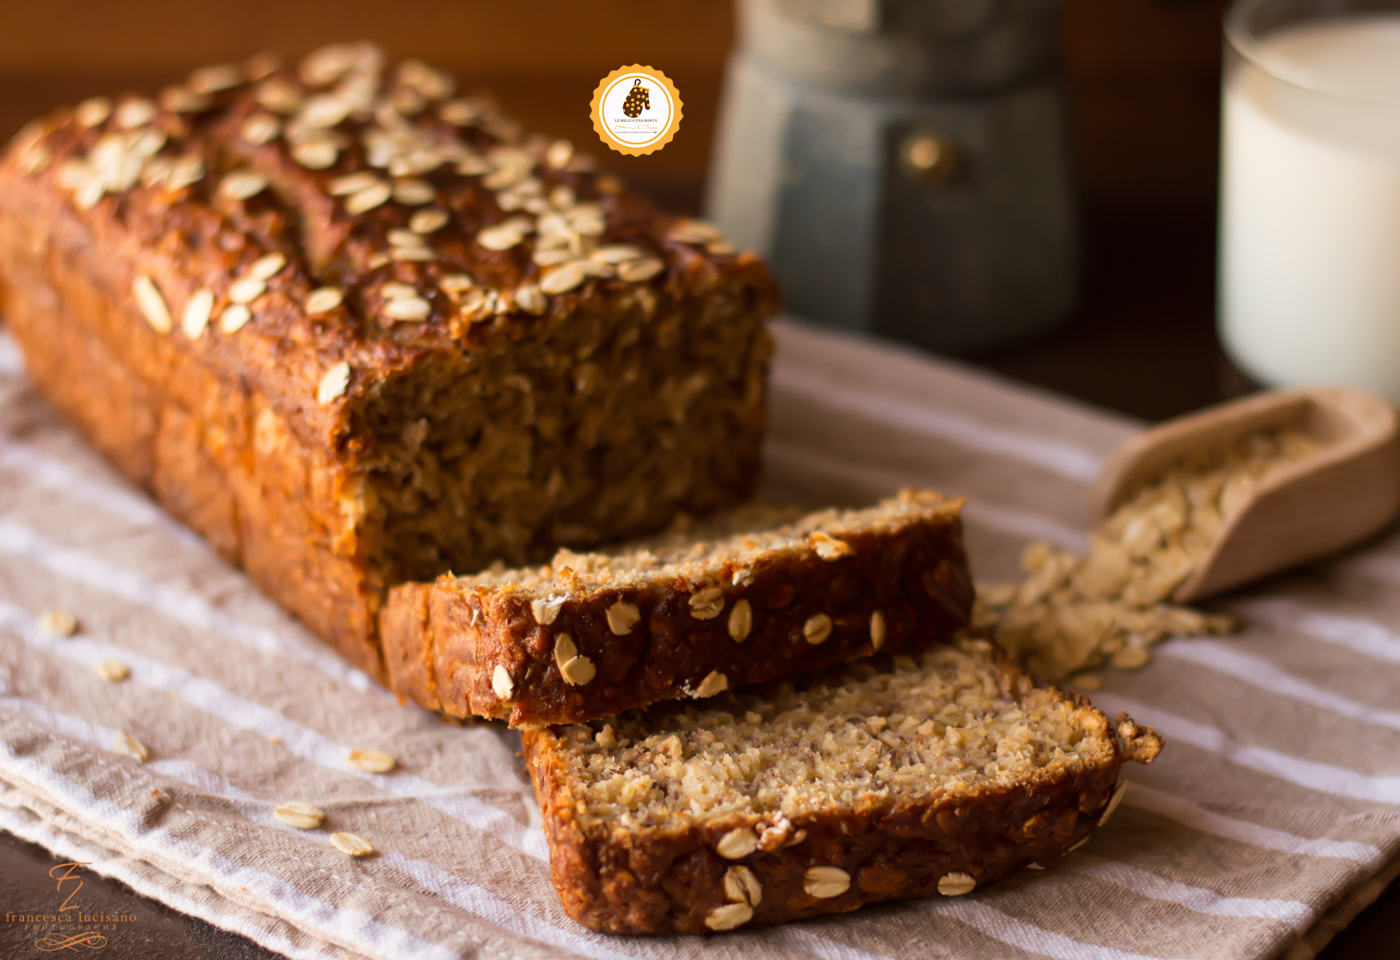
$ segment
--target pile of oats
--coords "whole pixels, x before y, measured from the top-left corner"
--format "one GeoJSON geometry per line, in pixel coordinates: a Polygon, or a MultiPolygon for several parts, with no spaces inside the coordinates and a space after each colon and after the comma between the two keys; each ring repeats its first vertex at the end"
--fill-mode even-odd
{"type": "Polygon", "coordinates": [[[1168,602],[1173,592],[1197,569],[1226,523],[1240,510],[1253,487],[1266,475],[1315,453],[1321,445],[1298,429],[1255,432],[1231,446],[1181,461],[1119,508],[1090,535],[1091,552],[1086,558],[1038,541],[1026,547],[1021,564],[1028,577],[1021,583],[980,587],[973,615],[973,624],[989,631],[1012,657],[1040,676],[1053,681],[1068,678],[1084,690],[1099,689],[1100,678],[1089,672],[1107,662],[1118,668],[1137,669],[1150,662],[1150,645],[1168,636],[1230,633],[1236,626],[1231,618],[1168,602]]]}

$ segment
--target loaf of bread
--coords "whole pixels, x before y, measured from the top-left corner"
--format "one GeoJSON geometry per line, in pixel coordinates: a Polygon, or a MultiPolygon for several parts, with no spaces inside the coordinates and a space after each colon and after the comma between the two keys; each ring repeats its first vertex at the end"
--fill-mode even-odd
{"type": "Polygon", "coordinates": [[[568,913],[590,929],[621,934],[700,933],[848,911],[879,900],[963,895],[1023,868],[1043,867],[1081,843],[1110,815],[1123,787],[1115,787],[1123,760],[1150,762],[1161,749],[1161,739],[1123,714],[1115,726],[1080,697],[1037,684],[987,641],[966,639],[909,656],[861,661],[801,685],[792,681],[725,694],[704,704],[665,704],[584,725],[526,730],[526,757],[543,811],[554,883],[568,913]]]}
{"type": "Polygon", "coordinates": [[[528,135],[484,99],[454,97],[453,79],[414,60],[392,65],[371,45],[336,45],[287,67],[270,58],[203,69],[155,97],[96,98],[36,121],[18,134],[0,165],[0,280],[4,312],[39,389],[123,471],[361,668],[383,678],[376,617],[388,586],[489,564],[540,562],[562,546],[582,547],[663,528],[678,511],[703,512],[747,498],[756,481],[770,340],[762,322],[776,311],[776,290],[760,260],[731,248],[707,224],[664,216],[602,175],[567,143],[528,135]]]}
{"type": "Polygon", "coordinates": [[[961,534],[960,501],[912,489],[864,510],[826,510],[795,519],[786,512],[749,507],[727,512],[691,529],[594,554],[559,553],[547,567],[483,572],[473,577],[441,577],[432,585],[412,584],[392,589],[384,612],[382,638],[391,687],[401,695],[445,714],[504,718],[513,725],[582,722],[666,699],[710,697],[726,689],[816,669],[880,651],[903,652],[950,640],[969,620],[973,591],[961,534]]]}

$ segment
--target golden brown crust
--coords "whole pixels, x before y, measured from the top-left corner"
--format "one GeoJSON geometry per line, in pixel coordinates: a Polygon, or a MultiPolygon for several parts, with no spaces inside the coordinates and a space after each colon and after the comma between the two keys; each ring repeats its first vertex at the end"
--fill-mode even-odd
{"type": "MultiPolygon", "coordinates": [[[[577,813],[580,791],[571,776],[561,729],[527,729],[524,734],[526,759],[541,806],[550,849],[552,881],[569,915],[590,929],[617,934],[705,933],[716,928],[715,911],[735,904],[724,877],[733,866],[748,867],[762,889],[761,898],[743,924],[770,924],[848,910],[884,900],[930,897],[967,892],[944,878],[963,873],[979,888],[1033,864],[1044,867],[1086,840],[1109,810],[1124,760],[1105,718],[1077,695],[1060,693],[1062,699],[1092,713],[1106,746],[1095,762],[1042,769],[1022,780],[979,791],[937,793],[922,802],[873,799],[840,809],[792,817],[779,835],[765,834],[763,820],[681,821],[675,828],[653,829],[609,823],[586,829],[577,813]],[[812,867],[835,867],[849,877],[849,888],[835,896],[814,897],[803,880],[812,867]],[[764,839],[756,850],[735,860],[717,853],[726,832],[747,826],[764,839]]],[[[998,656],[1008,695],[1022,695],[1035,686],[1029,677],[998,656]]],[[[667,711],[685,708],[670,704],[652,708],[667,711]]]]}
{"type": "Polygon", "coordinates": [[[401,696],[453,716],[475,715],[508,719],[511,725],[582,722],[667,699],[705,694],[705,678],[718,673],[729,688],[819,669],[873,653],[872,616],[878,611],[883,622],[882,652],[899,653],[946,641],[968,623],[972,586],[957,511],[940,502],[940,507],[905,524],[844,536],[851,551],[835,560],[823,559],[814,548],[746,564],[748,576],[735,585],[737,563],[726,562],[711,583],[657,577],[637,586],[589,589],[564,600],[548,625],[537,623],[528,595],[512,586],[463,586],[448,576],[431,585],[406,585],[391,590],[380,624],[391,687],[401,696]],[[596,671],[584,684],[567,683],[555,650],[559,636],[567,636],[596,671]],[[723,614],[706,619],[694,617],[690,601],[701,589],[716,586],[721,590],[723,614]],[[609,623],[609,610],[619,603],[635,606],[640,619],[619,636],[609,623]],[[740,600],[749,604],[751,624],[741,641],[730,636],[729,615],[740,600]],[[804,629],[813,617],[828,617],[831,631],[817,643],[810,642],[804,629]],[[499,667],[510,677],[509,696],[502,696],[494,682],[499,667]]]}
{"type": "MultiPolygon", "coordinates": [[[[36,304],[33,296],[47,287],[20,283],[7,287],[6,316],[12,331],[25,348],[27,369],[42,392],[126,475],[151,490],[171,514],[208,540],[227,561],[241,565],[259,586],[370,676],[384,680],[369,618],[372,607],[362,571],[349,559],[335,555],[322,529],[305,511],[306,500],[287,491],[277,479],[315,459],[293,437],[276,455],[277,468],[264,457],[259,465],[236,438],[216,444],[211,419],[198,420],[116,359],[99,337],[84,334],[83,324],[68,313],[73,302],[86,304],[90,315],[115,307],[98,297],[82,277],[66,271],[58,275],[70,297],[36,304]]],[[[237,419],[246,397],[231,393],[222,420],[237,419]]]]}

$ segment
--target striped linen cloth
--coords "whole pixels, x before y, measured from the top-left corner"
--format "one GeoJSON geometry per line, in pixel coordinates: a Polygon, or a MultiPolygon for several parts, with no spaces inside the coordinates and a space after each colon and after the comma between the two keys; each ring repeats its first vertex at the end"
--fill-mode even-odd
{"type": "MultiPolygon", "coordinates": [[[[1400,870],[1400,535],[1225,604],[1251,625],[1236,638],[1181,638],[1161,645],[1152,666],[1135,674],[1109,670],[1095,702],[1111,714],[1124,708],[1168,737],[1167,751],[1151,767],[1126,770],[1130,786],[1115,818],[1086,845],[1043,873],[1024,875],[966,897],[902,903],[807,923],[709,937],[615,938],[591,934],[564,915],[548,879],[547,852],[516,736],[495,724],[454,726],[396,702],[304,632],[209,550],[116,476],[33,392],[12,342],[0,338],[0,826],[289,957],[528,958],[1056,958],[1063,960],[1309,958],[1400,870]],[[290,798],[314,802],[329,814],[325,828],[300,833],[271,818],[272,807],[290,798]],[[390,774],[362,773],[346,761],[351,748],[385,749],[400,761],[390,774]],[[38,612],[68,609],[82,622],[77,636],[53,639],[36,626],[38,612]],[[353,861],[326,842],[334,829],[365,835],[381,853],[353,861]],[[117,732],[131,732],[151,749],[145,765],[114,752],[117,732]],[[130,666],[130,680],[104,683],[94,666],[111,658],[130,666]]],[[[970,495],[966,527],[976,575],[990,581],[1014,576],[1020,548],[1031,537],[1082,547],[1086,488],[1104,455],[1133,432],[1134,424],[906,352],[778,323],[767,494],[802,504],[866,501],[912,483],[970,495]]]]}

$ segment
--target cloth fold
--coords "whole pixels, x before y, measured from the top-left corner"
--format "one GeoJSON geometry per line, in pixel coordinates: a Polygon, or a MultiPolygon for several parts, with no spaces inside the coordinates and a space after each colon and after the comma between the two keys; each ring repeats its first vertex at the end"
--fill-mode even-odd
{"type": "MultiPolygon", "coordinates": [[[[551,887],[540,819],[513,733],[492,724],[450,725],[373,687],[112,471],[32,391],[12,342],[0,335],[0,827],[120,879],[145,894],[299,960],[303,958],[630,957],[1016,958],[1308,960],[1400,871],[1400,719],[1391,707],[1400,684],[1400,536],[1391,532],[1361,550],[1226,602],[1249,625],[1239,637],[1171,639],[1142,672],[1104,671],[1105,691],[1092,697],[1107,713],[1127,709],[1168,736],[1168,748],[1152,767],[1125,771],[1131,785],[1115,817],[1088,844],[1051,867],[963,897],[897,904],[801,924],[701,938],[613,938],[589,933],[565,916],[551,887]],[[310,801],[327,813],[323,828],[300,832],[275,820],[271,808],[286,800],[310,801]],[[347,761],[354,748],[385,750],[399,761],[389,774],[363,773],[347,761]],[[369,838],[379,853],[353,861],[327,842],[340,829],[369,838]],[[51,637],[38,623],[47,609],[69,610],[80,622],[74,637],[51,637]],[[114,749],[119,734],[136,736],[150,752],[141,764],[114,749]],[[95,668],[110,659],[127,665],[130,678],[110,683],[95,668]]],[[[1136,424],[910,352],[778,322],[765,495],[804,506],[864,503],[910,484],[968,495],[967,538],[976,576],[989,582],[1014,578],[1020,549],[1032,537],[1081,548],[1087,487],[1102,457],[1135,430],[1136,424]]]]}

